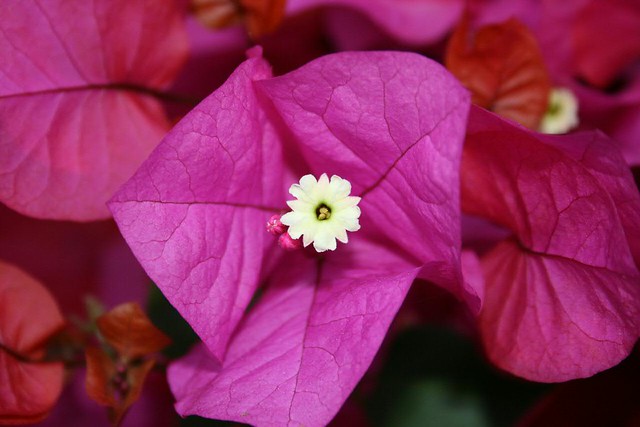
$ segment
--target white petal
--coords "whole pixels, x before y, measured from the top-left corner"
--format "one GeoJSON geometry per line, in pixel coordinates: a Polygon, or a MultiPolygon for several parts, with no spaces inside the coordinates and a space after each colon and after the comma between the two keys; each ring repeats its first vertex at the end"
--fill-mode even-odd
{"type": "Polygon", "coordinates": [[[357,220],[361,216],[361,212],[359,206],[353,206],[348,208],[339,210],[332,212],[332,217],[348,220],[357,220]]]}
{"type": "Polygon", "coordinates": [[[320,230],[315,236],[313,243],[315,249],[319,252],[323,252],[327,250],[334,250],[337,248],[337,244],[335,238],[331,233],[324,230],[320,230]]]}
{"type": "Polygon", "coordinates": [[[345,198],[350,194],[351,190],[351,185],[348,181],[343,179],[336,175],[331,176],[330,189],[333,194],[332,202],[336,202],[341,200],[345,198]]]}
{"type": "Polygon", "coordinates": [[[316,186],[318,181],[316,179],[313,175],[309,174],[307,174],[301,178],[299,182],[300,182],[299,187],[307,193],[311,193],[311,192],[316,186]]]}
{"type": "Polygon", "coordinates": [[[294,211],[293,212],[289,212],[283,215],[280,219],[280,220],[284,225],[291,226],[295,224],[297,224],[305,220],[305,216],[306,217],[303,213],[294,211]]]}
{"type": "Polygon", "coordinates": [[[332,233],[335,237],[335,238],[343,243],[348,243],[348,238],[346,230],[344,226],[340,223],[336,221],[334,221],[332,225],[332,233]]]}
{"type": "Polygon", "coordinates": [[[303,200],[307,200],[308,196],[304,189],[298,184],[293,184],[289,189],[289,193],[295,197],[296,199],[303,200]]]}
{"type": "Polygon", "coordinates": [[[340,210],[348,208],[355,206],[359,203],[361,199],[360,197],[349,196],[344,198],[343,198],[334,202],[332,207],[337,210],[340,210]]]}
{"type": "Polygon", "coordinates": [[[315,205],[303,200],[291,200],[293,201],[288,201],[286,202],[287,204],[293,211],[298,212],[307,212],[315,214],[315,205]]]}
{"type": "Polygon", "coordinates": [[[313,242],[315,237],[319,231],[320,226],[319,228],[316,224],[318,223],[314,224],[307,223],[306,225],[305,223],[305,228],[303,236],[303,246],[306,247],[313,242]]]}

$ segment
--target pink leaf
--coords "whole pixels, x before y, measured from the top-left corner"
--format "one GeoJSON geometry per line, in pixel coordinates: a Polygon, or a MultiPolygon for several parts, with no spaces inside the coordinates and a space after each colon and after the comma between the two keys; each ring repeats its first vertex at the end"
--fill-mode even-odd
{"type": "MultiPolygon", "coordinates": [[[[544,142],[546,137],[513,125],[479,108],[473,108],[464,155],[462,187],[463,209],[470,213],[485,217],[510,229],[515,236],[499,245],[481,259],[486,282],[484,306],[480,316],[481,331],[489,357],[501,367],[526,378],[539,381],[559,381],[588,376],[614,365],[628,354],[639,335],[640,277],[630,251],[625,226],[636,236],[638,224],[629,224],[621,215],[623,203],[637,204],[638,198],[624,172],[626,166],[619,155],[598,158],[587,149],[579,160],[566,153],[582,149],[573,147],[566,152],[544,142]]],[[[588,142],[577,146],[598,152],[598,135],[581,134],[588,142]]],[[[561,142],[567,145],[578,135],[561,142]]]]}
{"type": "Polygon", "coordinates": [[[206,99],[179,123],[133,177],[116,195],[109,205],[121,230],[136,256],[170,301],[190,323],[216,357],[222,358],[229,338],[250,300],[257,285],[265,243],[271,241],[264,228],[269,217],[284,205],[284,192],[278,176],[282,170],[280,148],[275,143],[272,126],[268,122],[253,91],[253,81],[270,77],[268,65],[261,59],[251,59],[243,64],[220,89],[206,99]]]}
{"type": "Polygon", "coordinates": [[[0,68],[0,148],[0,200],[21,213],[41,218],[87,220],[108,217],[108,212],[104,204],[117,187],[129,176],[157,143],[169,127],[159,100],[152,94],[160,91],[172,81],[186,55],[186,39],[179,2],[138,2],[98,0],[94,2],[53,0],[48,2],[9,0],[0,5],[0,57],[4,58],[0,68]]]}
{"type": "Polygon", "coordinates": [[[7,263],[0,262],[0,423],[16,424],[32,423],[44,418],[56,402],[61,392],[63,380],[63,365],[59,363],[28,362],[24,360],[40,360],[44,354],[43,346],[50,337],[61,329],[64,323],[62,316],[56,303],[48,291],[38,282],[19,269],[7,263]]]}
{"type": "Polygon", "coordinates": [[[244,321],[231,344],[223,366],[216,366],[203,347],[196,348],[191,354],[171,367],[169,371],[169,380],[177,400],[177,410],[183,416],[192,414],[266,426],[297,425],[319,426],[328,424],[368,367],[418,270],[385,249],[369,244],[358,245],[353,242],[344,252],[323,260],[298,256],[279,269],[261,300],[244,321]],[[372,257],[380,262],[370,263],[372,257]]]}

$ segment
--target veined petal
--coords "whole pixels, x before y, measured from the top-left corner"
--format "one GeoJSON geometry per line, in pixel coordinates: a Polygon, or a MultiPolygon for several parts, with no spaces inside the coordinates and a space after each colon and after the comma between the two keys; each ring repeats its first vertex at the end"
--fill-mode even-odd
{"type": "Polygon", "coordinates": [[[300,188],[307,193],[310,193],[312,189],[316,186],[318,182],[315,177],[311,174],[307,174],[300,179],[300,183],[298,187],[300,188]]]}
{"type": "Polygon", "coordinates": [[[369,227],[380,231],[408,253],[430,265],[429,272],[450,271],[450,281],[439,283],[464,299],[466,291],[462,285],[460,269],[460,243],[459,162],[466,129],[469,95],[456,79],[440,65],[417,54],[392,52],[346,52],[320,58],[291,73],[255,84],[273,103],[287,127],[296,137],[302,155],[315,175],[328,172],[350,180],[354,194],[362,194],[361,209],[369,227]]]}
{"type": "Polygon", "coordinates": [[[323,252],[327,250],[334,250],[337,248],[336,237],[331,230],[327,227],[318,227],[316,234],[313,237],[313,243],[314,249],[318,252],[323,252]]]}
{"type": "Polygon", "coordinates": [[[382,247],[358,240],[343,248],[350,252],[347,258],[341,253],[330,253],[322,264],[299,253],[280,265],[262,297],[238,329],[222,366],[215,366],[205,348],[197,348],[189,355],[171,366],[168,373],[169,382],[177,400],[176,409],[183,416],[194,414],[210,418],[226,419],[263,426],[300,425],[319,427],[328,424],[369,366],[417,271],[415,266],[382,247]],[[380,261],[371,264],[371,258],[380,261]]]}
{"type": "Polygon", "coordinates": [[[310,201],[304,200],[290,200],[292,201],[287,201],[287,205],[295,212],[299,214],[303,212],[314,212],[316,207],[310,201]]]}
{"type": "Polygon", "coordinates": [[[262,58],[252,58],[241,65],[225,84],[202,102],[178,123],[133,177],[114,197],[109,205],[123,235],[146,271],[172,304],[190,324],[216,358],[223,360],[228,341],[251,299],[258,284],[264,251],[272,236],[264,232],[264,224],[271,206],[281,206],[284,201],[281,197],[283,163],[279,141],[274,130],[260,106],[254,90],[254,81],[270,77],[270,68],[262,58]]]}
{"type": "Polygon", "coordinates": [[[489,358],[502,368],[531,380],[554,382],[589,376],[614,365],[628,355],[640,335],[640,274],[632,256],[638,237],[637,209],[640,198],[628,168],[619,154],[606,154],[613,148],[600,133],[581,133],[564,137],[543,135],[524,129],[479,108],[472,107],[462,169],[462,203],[466,212],[487,218],[510,229],[516,236],[499,244],[480,258],[485,279],[484,303],[480,315],[480,328],[489,358]]]}

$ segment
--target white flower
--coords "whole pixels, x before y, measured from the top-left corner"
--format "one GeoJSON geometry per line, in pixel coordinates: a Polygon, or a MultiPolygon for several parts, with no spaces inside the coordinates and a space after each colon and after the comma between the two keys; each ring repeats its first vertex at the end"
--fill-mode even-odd
{"type": "Polygon", "coordinates": [[[292,210],[281,217],[282,224],[289,226],[288,233],[294,240],[303,237],[303,244],[306,248],[311,242],[318,253],[328,250],[335,250],[337,246],[336,239],[344,243],[348,243],[347,231],[353,232],[360,229],[359,219],[361,212],[357,204],[361,201],[360,197],[350,196],[351,188],[350,182],[335,175],[330,180],[324,172],[317,181],[313,175],[306,175],[301,178],[299,184],[293,184],[288,191],[297,199],[286,202],[292,210]]]}
{"type": "Polygon", "coordinates": [[[553,134],[559,134],[567,132],[578,125],[578,102],[575,96],[569,89],[561,88],[552,88],[549,98],[549,105],[540,125],[540,131],[544,133],[553,134]]]}

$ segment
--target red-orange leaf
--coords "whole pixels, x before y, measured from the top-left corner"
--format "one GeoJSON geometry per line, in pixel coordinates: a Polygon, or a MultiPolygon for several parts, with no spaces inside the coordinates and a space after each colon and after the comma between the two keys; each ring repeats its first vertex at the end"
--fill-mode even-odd
{"type": "Polygon", "coordinates": [[[241,21],[242,13],[242,8],[237,0],[191,0],[191,8],[193,13],[202,24],[210,28],[217,29],[226,27],[232,25],[241,21]]]}
{"type": "Polygon", "coordinates": [[[115,407],[117,403],[113,386],[110,380],[114,376],[116,371],[115,364],[111,358],[99,348],[93,347],[86,348],[86,363],[87,367],[86,386],[86,391],[90,398],[102,405],[115,407]]]}
{"type": "Polygon", "coordinates": [[[45,343],[52,335],[62,328],[64,321],[56,303],[45,287],[22,271],[11,265],[0,261],[0,424],[13,424],[34,423],[45,417],[57,400],[62,388],[63,376],[63,363],[32,363],[43,357],[45,343]]]}
{"type": "Polygon", "coordinates": [[[146,360],[140,363],[124,365],[118,363],[101,349],[95,347],[91,347],[86,350],[87,371],[86,384],[86,391],[90,398],[102,405],[109,407],[109,417],[112,424],[117,426],[131,405],[139,399],[145,379],[155,362],[153,359],[146,360]]]}
{"type": "Polygon", "coordinates": [[[447,47],[445,62],[447,67],[472,93],[472,100],[475,104],[518,122],[532,129],[537,129],[541,119],[547,109],[550,86],[549,76],[536,40],[526,26],[513,18],[503,23],[485,26],[472,33],[467,20],[463,20],[452,36],[447,47]]]}
{"type": "Polygon", "coordinates": [[[240,0],[246,13],[246,26],[249,33],[253,38],[258,38],[275,30],[283,19],[284,15],[286,0],[240,0]]]}
{"type": "Polygon", "coordinates": [[[161,350],[170,344],[170,339],[154,326],[138,304],[130,302],[122,304],[101,316],[97,320],[98,329],[106,341],[123,357],[130,361],[161,350]]]}
{"type": "Polygon", "coordinates": [[[221,28],[235,24],[239,22],[244,21],[250,36],[254,38],[258,38],[270,32],[274,31],[283,19],[286,0],[192,0],[191,4],[193,12],[200,22],[211,28],[221,28]]]}

